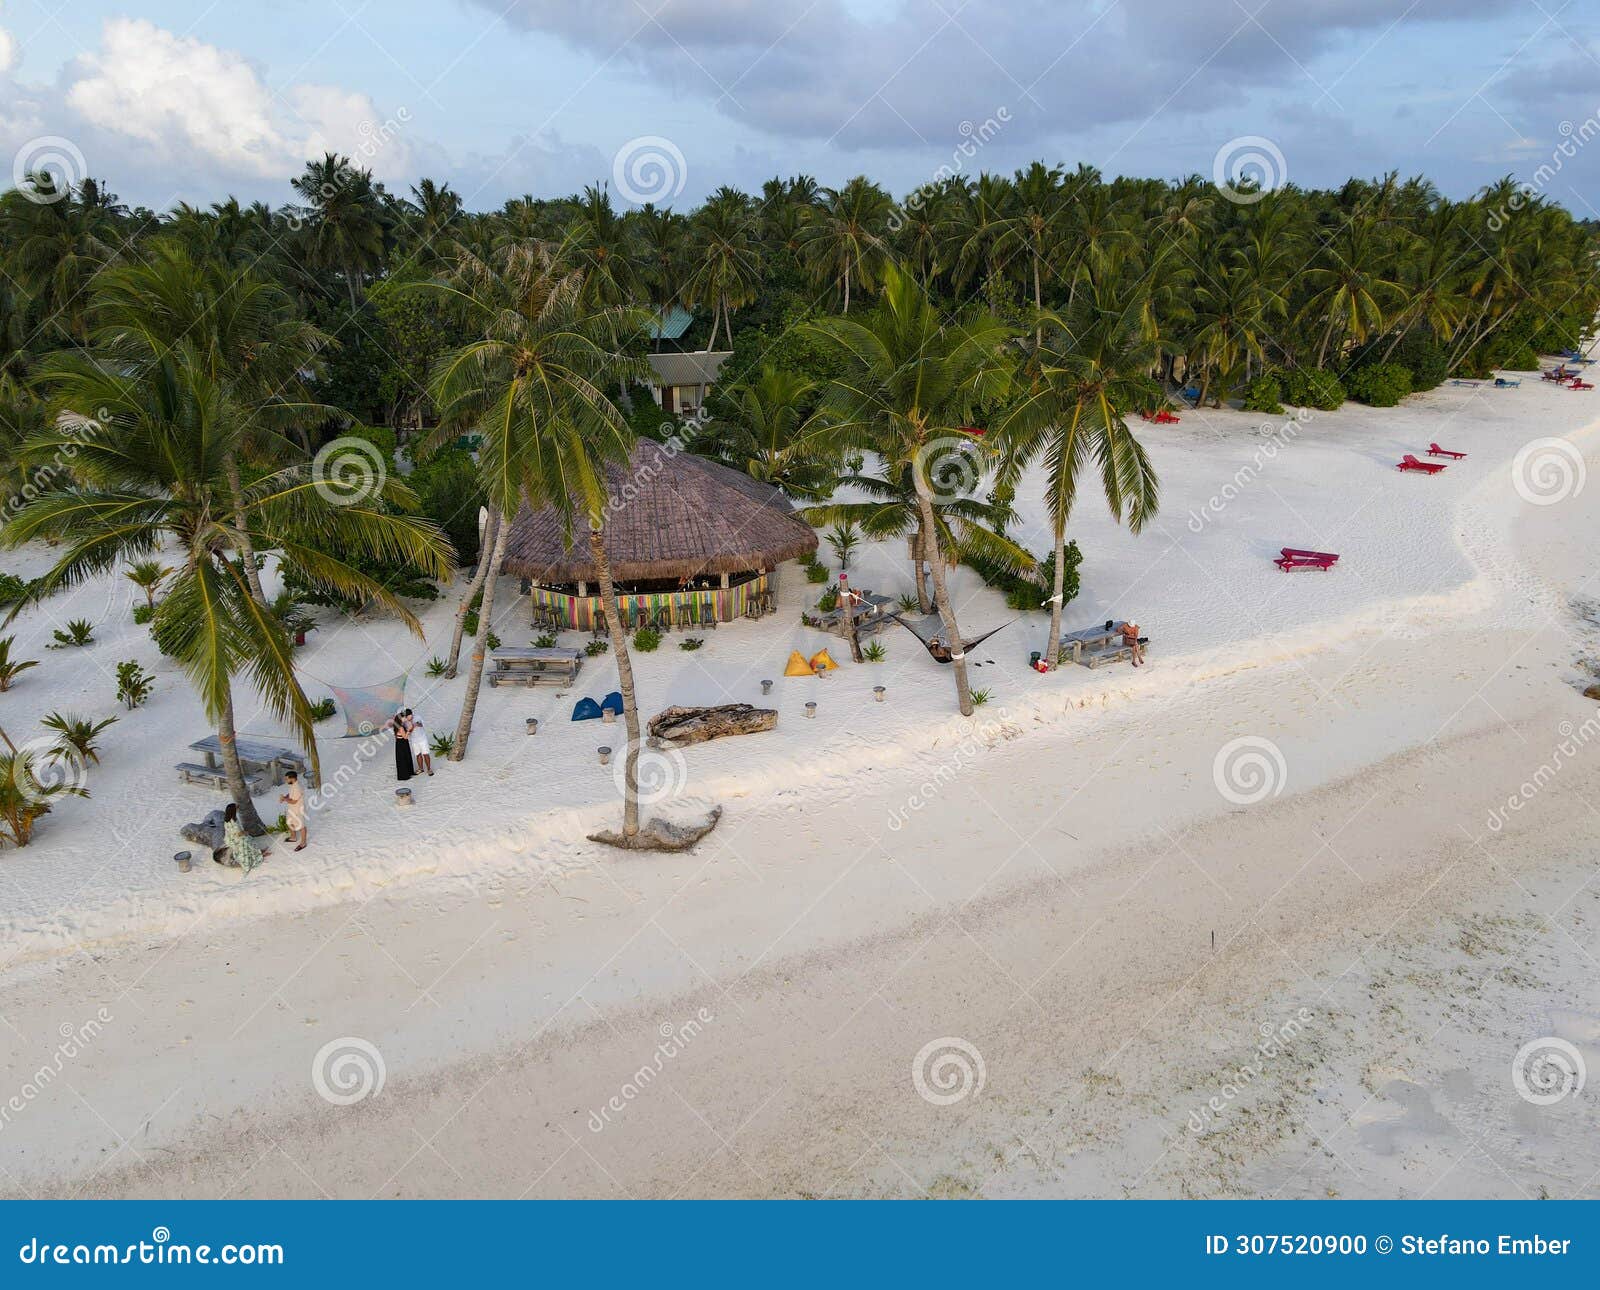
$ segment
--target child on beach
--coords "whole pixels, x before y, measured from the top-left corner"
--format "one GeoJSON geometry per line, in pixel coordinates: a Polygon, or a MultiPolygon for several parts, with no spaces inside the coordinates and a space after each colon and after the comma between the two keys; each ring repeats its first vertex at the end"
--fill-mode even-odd
{"type": "Polygon", "coordinates": [[[286,806],[285,815],[290,842],[297,843],[292,849],[296,851],[305,850],[308,840],[304,794],[298,782],[297,772],[289,771],[285,774],[286,791],[278,800],[286,806]]]}

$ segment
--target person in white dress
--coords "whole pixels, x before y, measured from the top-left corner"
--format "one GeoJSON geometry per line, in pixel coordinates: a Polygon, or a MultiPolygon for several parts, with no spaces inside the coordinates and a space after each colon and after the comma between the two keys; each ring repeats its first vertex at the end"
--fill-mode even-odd
{"type": "Polygon", "coordinates": [[[423,721],[409,709],[404,713],[409,733],[409,743],[413,761],[418,771],[425,771],[430,777],[434,774],[431,762],[431,753],[423,721]]]}

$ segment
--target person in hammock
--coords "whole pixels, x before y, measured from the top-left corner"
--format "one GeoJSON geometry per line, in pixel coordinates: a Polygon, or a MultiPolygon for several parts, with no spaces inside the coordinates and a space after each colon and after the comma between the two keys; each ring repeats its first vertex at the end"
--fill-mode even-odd
{"type": "Polygon", "coordinates": [[[927,643],[928,652],[935,660],[941,663],[948,663],[952,661],[954,656],[951,650],[944,642],[942,636],[935,634],[927,643]]]}

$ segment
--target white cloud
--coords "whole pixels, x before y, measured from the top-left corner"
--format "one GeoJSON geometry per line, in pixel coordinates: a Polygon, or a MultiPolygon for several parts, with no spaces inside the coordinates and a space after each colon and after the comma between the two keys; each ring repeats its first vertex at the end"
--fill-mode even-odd
{"type": "Polygon", "coordinates": [[[383,131],[385,121],[368,96],[334,87],[299,83],[276,95],[244,56],[164,29],[145,19],[115,19],[105,22],[99,49],[78,59],[66,72],[65,100],[69,108],[89,127],[143,142],[172,161],[201,159],[228,175],[267,178],[297,172],[306,159],[330,150],[353,155],[379,172],[402,173],[405,167],[405,142],[398,132],[383,131]],[[370,139],[384,132],[382,146],[370,149],[370,139]]]}

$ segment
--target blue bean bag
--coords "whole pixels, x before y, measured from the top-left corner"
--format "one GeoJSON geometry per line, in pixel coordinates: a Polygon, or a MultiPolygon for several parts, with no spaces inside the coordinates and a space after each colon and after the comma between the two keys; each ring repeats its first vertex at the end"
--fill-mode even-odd
{"type": "Polygon", "coordinates": [[[577,702],[573,710],[571,721],[597,720],[602,718],[602,707],[591,698],[585,697],[577,702]]]}
{"type": "Polygon", "coordinates": [[[618,716],[623,714],[623,701],[620,692],[615,691],[606,695],[599,704],[601,712],[609,711],[618,716]]]}

